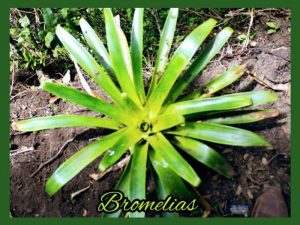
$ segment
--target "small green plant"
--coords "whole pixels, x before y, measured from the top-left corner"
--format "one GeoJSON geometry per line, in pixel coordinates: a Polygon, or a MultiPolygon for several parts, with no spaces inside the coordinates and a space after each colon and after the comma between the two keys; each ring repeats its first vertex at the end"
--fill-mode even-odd
{"type": "MultiPolygon", "coordinates": [[[[235,93],[217,97],[210,97],[241,77],[246,69],[246,65],[238,65],[219,75],[197,90],[186,96],[181,94],[219,51],[234,31],[229,26],[220,31],[192,62],[190,62],[202,43],[212,31],[216,24],[215,19],[209,19],[194,29],[183,41],[170,58],[169,57],[178,15],[178,9],[170,9],[162,32],[151,83],[147,92],[144,86],[142,65],[143,51],[143,9],[136,9],[134,13],[130,47],[120,26],[116,21],[110,9],[104,9],[107,43],[108,51],[86,20],[80,19],[80,26],[87,43],[101,64],[98,64],[91,54],[72,36],[59,25],[56,30],[57,36],[71,56],[110,97],[114,103],[109,103],[98,98],[58,83],[46,82],[42,84],[41,88],[56,96],[107,116],[109,118],[99,118],[81,115],[60,115],[30,119],[17,122],[14,126],[21,131],[35,131],[55,128],[81,126],[108,128],[112,133],[88,145],[73,155],[57,169],[47,181],[45,189],[49,195],[53,195],[82,170],[101,155],[105,154],[99,164],[99,170],[104,171],[115,163],[127,152],[131,157],[116,187],[130,199],[146,199],[146,168],[152,169],[155,179],[158,198],[163,199],[171,194],[180,198],[188,198],[194,193],[187,184],[197,188],[201,181],[199,175],[181,154],[185,152],[210,168],[227,177],[232,177],[234,172],[229,163],[216,151],[208,145],[209,142],[226,145],[271,147],[270,143],[253,132],[234,127],[235,124],[250,123],[276,116],[278,111],[272,109],[264,110],[243,110],[244,108],[274,102],[277,98],[276,93],[265,91],[235,93]],[[234,115],[227,114],[234,110],[234,115]]],[[[144,212],[128,213],[132,217],[146,216],[144,212]]],[[[112,215],[118,216],[120,212],[112,215]]]]}
{"type": "MultiPolygon", "coordinates": [[[[67,8],[57,9],[43,8],[39,10],[29,9],[23,9],[21,13],[19,9],[11,9],[11,14],[13,11],[20,16],[16,23],[13,23],[11,29],[10,27],[11,43],[13,44],[17,54],[13,54],[13,58],[15,58],[20,62],[21,68],[24,68],[34,70],[44,67],[57,59],[65,55],[66,53],[61,45],[55,36],[55,29],[58,24],[64,24],[64,27],[69,30],[76,30],[79,26],[79,19],[82,14],[77,9],[67,8]]],[[[86,14],[90,14],[93,12],[86,12],[86,14]]]]}
{"type": "MultiPolygon", "coordinates": [[[[242,44],[244,44],[245,43],[247,39],[247,35],[243,33],[237,36],[237,40],[242,44]]],[[[249,39],[252,40],[255,38],[256,34],[257,33],[253,33],[253,34],[249,36],[249,39]]]]}
{"type": "Polygon", "coordinates": [[[275,22],[266,22],[267,28],[268,26],[268,30],[267,32],[269,35],[274,33],[278,31],[280,29],[280,25],[275,22]]]}

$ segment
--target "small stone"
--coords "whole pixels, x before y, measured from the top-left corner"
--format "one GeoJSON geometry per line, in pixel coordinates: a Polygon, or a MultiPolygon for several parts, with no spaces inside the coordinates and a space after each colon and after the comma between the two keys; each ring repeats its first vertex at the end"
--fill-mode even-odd
{"type": "Polygon", "coordinates": [[[230,208],[231,213],[237,215],[244,215],[246,218],[248,215],[249,208],[248,205],[232,205],[230,208]]]}
{"type": "Polygon", "coordinates": [[[249,158],[249,154],[247,152],[246,154],[244,154],[243,158],[246,162],[249,158]]]}
{"type": "Polygon", "coordinates": [[[87,216],[88,212],[86,209],[83,209],[83,213],[82,216],[85,217],[87,216]]]}
{"type": "Polygon", "coordinates": [[[250,44],[250,46],[255,47],[257,44],[257,42],[253,41],[251,41],[250,44]]]}
{"type": "Polygon", "coordinates": [[[265,166],[266,165],[268,164],[268,160],[264,157],[262,157],[262,159],[261,164],[265,166]]]}

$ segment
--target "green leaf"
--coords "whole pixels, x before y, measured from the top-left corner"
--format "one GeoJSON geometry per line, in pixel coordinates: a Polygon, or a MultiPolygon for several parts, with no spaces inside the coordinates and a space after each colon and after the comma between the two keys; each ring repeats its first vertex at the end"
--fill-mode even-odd
{"type": "Polygon", "coordinates": [[[231,84],[238,79],[243,75],[246,69],[246,64],[242,65],[235,66],[231,68],[225,72],[220,74],[211,80],[206,84],[204,85],[203,92],[201,96],[203,98],[209,96],[218,91],[221,90],[227,86],[231,84]]]}
{"type": "Polygon", "coordinates": [[[274,29],[268,29],[267,34],[269,35],[275,33],[277,31],[274,29]]]}
{"type": "Polygon", "coordinates": [[[213,118],[206,120],[205,121],[205,122],[221,124],[236,124],[251,123],[275,117],[279,115],[279,112],[275,109],[268,109],[266,110],[261,110],[249,112],[247,111],[245,112],[243,111],[236,115],[223,117],[213,118]]]}
{"type": "Polygon", "coordinates": [[[108,150],[99,164],[99,170],[102,172],[106,170],[107,168],[111,166],[120,159],[122,155],[124,155],[129,148],[133,146],[143,137],[143,133],[139,131],[140,130],[135,127],[130,127],[132,128],[128,128],[124,134],[114,146],[109,150],[108,150]]]}
{"type": "Polygon", "coordinates": [[[276,93],[275,92],[265,91],[253,91],[251,92],[245,92],[223,95],[225,97],[244,97],[251,98],[252,100],[252,106],[256,106],[271,103],[277,101],[278,97],[276,93]]]}
{"type": "Polygon", "coordinates": [[[180,101],[184,101],[194,99],[201,97],[201,98],[205,98],[222,89],[231,84],[238,79],[243,75],[246,69],[246,64],[242,65],[235,66],[226,71],[225,72],[218,75],[206,84],[199,90],[195,90],[193,91],[189,94],[181,98],[180,97],[180,101]]]}
{"type": "Polygon", "coordinates": [[[46,83],[42,83],[41,88],[49,92],[50,93],[70,102],[83,106],[87,108],[96,112],[102,113],[114,119],[119,122],[126,124],[132,123],[130,115],[125,115],[120,108],[116,106],[112,106],[112,105],[97,98],[81,92],[79,90],[56,83],[48,82],[44,82],[46,83]]]}
{"type": "Polygon", "coordinates": [[[154,150],[166,161],[168,166],[177,174],[192,185],[196,187],[200,184],[201,180],[200,179],[194,170],[186,161],[176,150],[164,136],[164,135],[159,132],[151,136],[149,136],[148,141],[154,150]]]}
{"type": "Polygon", "coordinates": [[[274,22],[266,22],[266,24],[268,27],[276,30],[280,28],[280,25],[278,23],[274,22]]]}
{"type": "Polygon", "coordinates": [[[194,100],[184,101],[173,104],[166,108],[165,112],[166,114],[171,113],[178,113],[184,115],[195,113],[210,111],[219,111],[236,109],[252,105],[252,99],[246,96],[229,96],[225,97],[221,96],[222,97],[215,97],[203,99],[199,98],[194,100]]]}
{"type": "MultiPolygon", "coordinates": [[[[130,190],[131,172],[130,174],[131,163],[129,162],[126,166],[115,188],[117,190],[121,191],[124,195],[125,196],[130,196],[130,190]]],[[[122,210],[119,210],[113,213],[106,213],[102,216],[104,217],[109,218],[116,218],[120,215],[122,210]]]]}
{"type": "Polygon", "coordinates": [[[185,121],[184,117],[180,114],[176,112],[175,113],[169,114],[163,114],[158,116],[155,122],[153,122],[153,125],[152,132],[156,133],[157,132],[168,129],[177,125],[184,123],[185,121]]]}
{"type": "Polygon", "coordinates": [[[137,95],[134,85],[132,67],[130,53],[127,41],[125,36],[123,32],[119,26],[118,26],[114,20],[113,15],[110,9],[106,8],[102,11],[104,12],[105,22],[107,41],[111,62],[117,78],[122,90],[127,93],[130,98],[138,105],[140,105],[140,101],[137,95]]]}
{"type": "Polygon", "coordinates": [[[54,34],[52,32],[48,32],[45,37],[45,44],[47,48],[48,48],[52,47],[50,46],[52,41],[53,41],[54,37],[54,34]]]}
{"type": "Polygon", "coordinates": [[[245,34],[241,34],[237,36],[237,39],[241,42],[245,41],[247,39],[247,35],[245,34]]]}
{"type": "Polygon", "coordinates": [[[45,24],[47,29],[49,30],[54,29],[57,24],[57,20],[58,20],[57,16],[54,15],[52,10],[49,8],[42,8],[42,13],[45,24]]]}
{"type": "Polygon", "coordinates": [[[83,69],[98,85],[106,91],[111,98],[119,104],[122,105],[122,101],[121,94],[119,90],[105,71],[95,60],[89,52],[70,34],[65,30],[59,26],[58,26],[56,30],[56,34],[66,49],[69,53],[83,69]]]}
{"type": "Polygon", "coordinates": [[[122,133],[124,133],[124,130],[120,130],[88,145],[73,155],[58,168],[51,176],[46,183],[45,190],[50,196],[55,194],[59,190],[69,181],[88,165],[92,162],[115,143],[116,143],[122,133]]]}
{"type": "Polygon", "coordinates": [[[160,40],[159,45],[159,47],[156,58],[154,72],[152,76],[152,78],[149,90],[148,95],[154,90],[157,84],[158,79],[163,73],[167,64],[168,56],[171,49],[172,44],[176,27],[177,19],[179,10],[176,8],[170,8],[169,12],[162,31],[160,40]]]}
{"type": "Polygon", "coordinates": [[[50,129],[66,127],[75,127],[79,126],[94,127],[108,128],[109,129],[117,130],[119,129],[121,124],[111,119],[105,119],[79,115],[58,115],[56,116],[42,117],[32,118],[34,119],[23,120],[16,123],[15,122],[15,127],[17,130],[24,131],[37,131],[46,129],[50,129]]]}
{"type": "Polygon", "coordinates": [[[111,63],[109,55],[106,49],[103,44],[103,43],[89,24],[84,18],[81,18],[80,21],[80,26],[83,34],[88,44],[95,54],[97,58],[100,62],[101,64],[106,70],[109,74],[115,76],[111,63]]]}
{"type": "Polygon", "coordinates": [[[44,40],[46,36],[47,32],[45,30],[41,30],[38,32],[38,36],[40,40],[44,40]]]}
{"type": "Polygon", "coordinates": [[[169,93],[175,82],[178,77],[189,62],[201,44],[209,34],[214,27],[216,23],[215,19],[210,19],[205,22],[199,26],[188,35],[175,52],[170,61],[160,81],[155,89],[150,95],[148,101],[148,109],[150,110],[152,115],[156,116],[160,109],[164,101],[169,93]]]}
{"type": "Polygon", "coordinates": [[[165,103],[166,105],[175,102],[176,100],[180,95],[189,85],[200,73],[210,61],[220,50],[227,41],[231,35],[233,31],[230,27],[226,27],[220,32],[218,34],[205,48],[200,54],[194,61],[187,71],[179,78],[173,87],[165,103]]]}
{"type": "Polygon", "coordinates": [[[177,146],[200,162],[204,164],[210,168],[227,177],[230,178],[234,175],[234,173],[233,169],[223,156],[213,149],[199,141],[190,138],[184,137],[176,136],[174,137],[175,141],[173,143],[177,146]]]}
{"type": "MultiPolygon", "coordinates": [[[[146,173],[147,165],[148,147],[148,143],[144,144],[136,144],[133,149],[133,153],[130,172],[131,174],[130,183],[131,181],[130,188],[130,200],[133,200],[132,201],[137,199],[141,200],[145,200],[146,198],[146,173]]],[[[136,212],[138,211],[129,213],[129,217],[145,217],[145,212],[136,212]]]]}
{"type": "MultiPolygon", "coordinates": [[[[163,160],[156,151],[151,150],[150,152],[149,150],[149,157],[156,173],[154,177],[155,178],[156,190],[158,197],[160,200],[164,200],[169,196],[171,195],[180,199],[189,200],[191,200],[195,198],[195,194],[193,190],[187,187],[186,185],[180,177],[169,168],[169,166],[165,160],[163,160]]],[[[179,217],[178,213],[174,212],[175,213],[163,213],[164,218],[165,217],[179,217]]]]}
{"type": "Polygon", "coordinates": [[[136,9],[135,9],[132,26],[131,41],[131,57],[133,72],[134,83],[137,91],[137,93],[142,103],[143,105],[145,101],[145,95],[143,79],[143,70],[142,66],[143,50],[143,19],[144,9],[142,8],[138,8],[136,9]]]}
{"type": "Polygon", "coordinates": [[[183,126],[179,126],[176,130],[167,132],[168,134],[172,134],[181,136],[194,138],[210,142],[222,144],[226,145],[239,146],[252,146],[271,147],[271,144],[266,141],[265,139],[254,133],[246,130],[228,126],[210,123],[204,122],[197,123],[187,123],[183,126]]]}
{"type": "Polygon", "coordinates": [[[137,121],[142,121],[145,117],[146,113],[144,109],[140,106],[137,106],[133,101],[126,93],[122,93],[122,97],[124,104],[125,105],[120,107],[123,112],[123,114],[127,114],[127,118],[129,118],[128,122],[129,124],[131,120],[132,121],[131,125],[136,126],[138,126],[137,121]],[[132,116],[133,115],[135,116],[132,116]]]}
{"type": "Polygon", "coordinates": [[[126,166],[126,167],[123,172],[120,179],[119,180],[116,186],[116,189],[124,193],[125,196],[129,196],[130,194],[130,190],[131,172],[130,174],[131,163],[129,162],[126,166]]]}
{"type": "Polygon", "coordinates": [[[30,23],[29,19],[25,14],[25,16],[19,19],[18,21],[22,28],[23,27],[24,28],[30,25],[30,23]]]}
{"type": "Polygon", "coordinates": [[[9,32],[11,33],[9,34],[16,38],[17,36],[18,38],[18,36],[20,32],[21,31],[17,28],[10,28],[9,32]]]}
{"type": "Polygon", "coordinates": [[[61,14],[64,20],[65,19],[66,19],[68,15],[69,8],[62,8],[61,10],[61,14]]]}

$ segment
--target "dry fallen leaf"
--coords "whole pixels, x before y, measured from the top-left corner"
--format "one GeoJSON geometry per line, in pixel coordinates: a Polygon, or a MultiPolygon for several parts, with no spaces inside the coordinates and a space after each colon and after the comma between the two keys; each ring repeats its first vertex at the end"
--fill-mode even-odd
{"type": "Polygon", "coordinates": [[[250,199],[253,199],[254,198],[252,192],[249,190],[247,190],[247,194],[250,199]]]}
{"type": "Polygon", "coordinates": [[[65,84],[69,84],[71,80],[70,70],[68,70],[65,74],[62,80],[63,83],[65,84]]]}
{"type": "Polygon", "coordinates": [[[49,103],[52,104],[56,102],[59,98],[60,97],[53,96],[55,97],[51,97],[49,100],[49,103]]]}
{"type": "Polygon", "coordinates": [[[243,158],[245,161],[249,159],[249,154],[247,153],[245,154],[244,154],[243,158]]]}

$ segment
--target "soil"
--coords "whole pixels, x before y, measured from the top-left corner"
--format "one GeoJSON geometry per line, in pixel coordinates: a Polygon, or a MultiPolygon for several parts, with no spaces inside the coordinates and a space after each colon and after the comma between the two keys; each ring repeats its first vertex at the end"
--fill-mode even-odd
{"type": "MultiPolygon", "coordinates": [[[[232,165],[236,173],[233,179],[228,179],[203,166],[190,160],[202,179],[202,183],[199,189],[204,198],[213,208],[210,216],[214,217],[225,216],[236,216],[243,217],[245,213],[233,213],[232,206],[248,207],[248,216],[257,198],[267,185],[280,186],[288,208],[290,212],[290,116],[290,21],[282,17],[270,18],[280,25],[280,30],[271,35],[267,35],[265,22],[271,19],[267,16],[256,16],[252,30],[256,31],[256,36],[247,48],[241,51],[242,47],[236,40],[229,42],[223,49],[222,54],[218,55],[208,66],[199,79],[194,82],[193,87],[196,88],[220,72],[224,71],[230,67],[242,63],[247,63],[249,70],[242,79],[224,90],[225,93],[254,90],[272,90],[278,94],[280,100],[268,106],[279,110],[281,114],[278,118],[245,126],[241,126],[260,134],[272,143],[274,149],[254,148],[246,148],[214,146],[232,165]]],[[[68,128],[34,132],[20,133],[11,129],[10,197],[11,203],[10,209],[12,217],[96,217],[100,216],[97,210],[101,193],[113,189],[122,171],[120,170],[113,171],[97,181],[92,180],[89,175],[97,172],[98,159],[85,169],[53,197],[49,197],[44,190],[45,181],[55,170],[62,163],[73,154],[92,140],[105,134],[102,129],[68,128]],[[66,141],[76,136],[74,141],[66,145],[61,155],[44,167],[32,177],[30,176],[41,164],[55,155],[66,141]],[[89,188],[72,199],[70,194],[89,186],[89,188]]],[[[39,79],[33,74],[29,80],[27,71],[17,71],[14,75],[14,85],[11,93],[10,116],[11,122],[34,117],[70,113],[96,115],[85,109],[53,97],[49,94],[39,89],[39,79]]],[[[69,84],[79,88],[80,84],[76,76],[69,84]]],[[[49,73],[49,77],[59,82],[63,81],[61,77],[53,76],[49,73]]],[[[155,191],[150,181],[148,188],[150,194],[155,191]]],[[[247,25],[239,30],[244,33],[247,29],[247,25]]],[[[98,95],[104,95],[100,91],[98,95]]]]}

